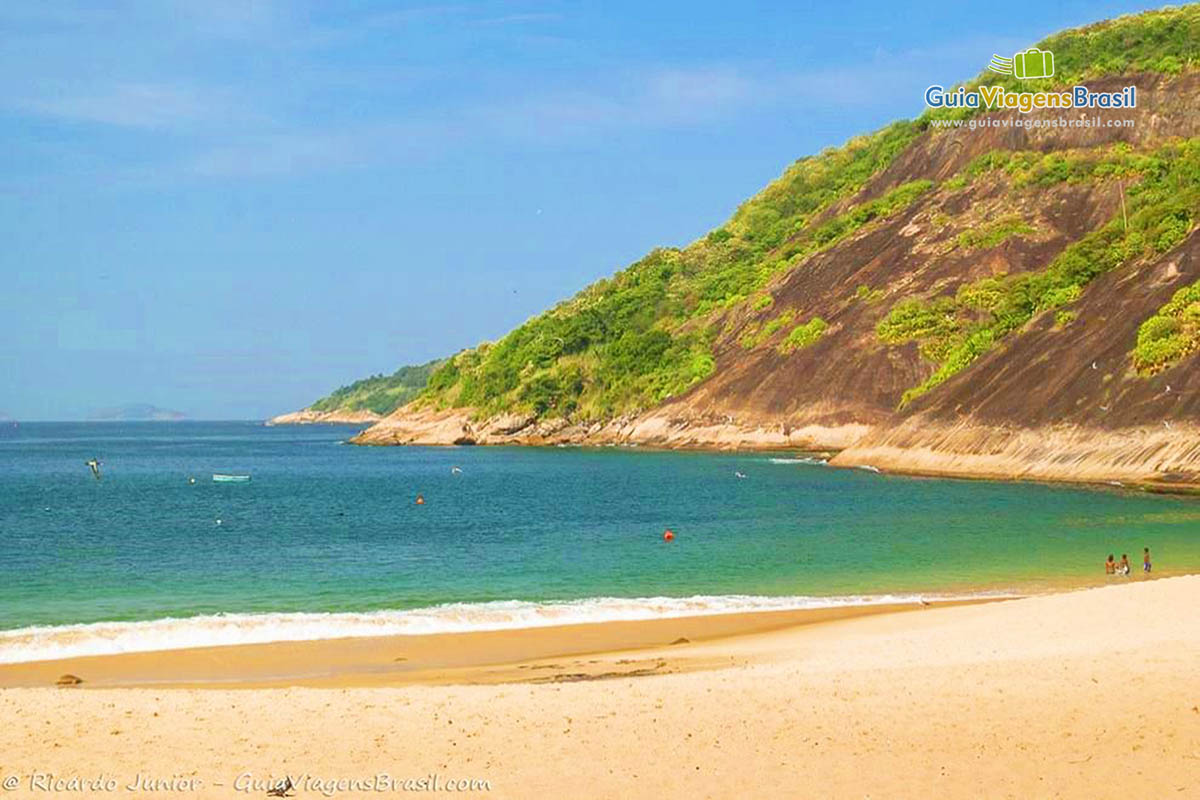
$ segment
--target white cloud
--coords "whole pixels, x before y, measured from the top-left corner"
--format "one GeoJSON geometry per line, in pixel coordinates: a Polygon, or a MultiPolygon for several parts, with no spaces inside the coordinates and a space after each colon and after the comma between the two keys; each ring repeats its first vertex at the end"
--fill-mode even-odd
{"type": "Polygon", "coordinates": [[[693,109],[702,115],[735,107],[740,104],[751,100],[760,93],[754,81],[734,68],[717,66],[691,69],[665,69],[651,73],[645,80],[645,102],[673,110],[674,114],[684,114],[693,109]]]}
{"type": "Polygon", "coordinates": [[[504,102],[466,103],[429,111],[419,118],[377,121],[337,127],[298,127],[252,132],[213,144],[187,161],[186,172],[206,177],[265,176],[335,170],[429,158],[463,145],[503,141],[542,143],[572,141],[608,134],[614,130],[679,127],[710,120],[752,99],[755,86],[727,67],[707,67],[695,69],[656,68],[581,90],[516,93],[504,102]]]}
{"type": "Polygon", "coordinates": [[[292,25],[301,8],[298,4],[280,0],[170,0],[164,3],[150,0],[143,3],[143,10],[148,9],[150,14],[164,13],[173,19],[175,23],[201,34],[233,40],[273,36],[281,29],[292,25]]]}
{"type": "Polygon", "coordinates": [[[494,135],[539,140],[605,135],[615,129],[655,129],[691,125],[713,120],[755,101],[759,92],[754,82],[734,68],[718,65],[694,67],[656,67],[604,79],[587,88],[531,93],[512,98],[502,103],[488,103],[465,109],[463,114],[473,125],[494,135]]]}
{"type": "Polygon", "coordinates": [[[212,97],[205,97],[197,91],[177,86],[145,84],[117,84],[84,92],[77,89],[44,89],[39,97],[20,103],[23,108],[36,114],[74,121],[136,128],[159,129],[189,124],[227,111],[229,105],[212,97]]]}
{"type": "Polygon", "coordinates": [[[482,26],[498,26],[557,21],[563,17],[556,13],[540,13],[514,13],[492,17],[487,17],[476,20],[474,24],[482,26]]]}
{"type": "Polygon", "coordinates": [[[311,129],[253,134],[209,147],[186,161],[184,171],[189,174],[206,178],[261,177],[295,175],[366,167],[371,165],[415,160],[428,157],[453,144],[458,132],[450,125],[444,124],[383,122],[376,124],[343,127],[336,129],[311,129]]]}

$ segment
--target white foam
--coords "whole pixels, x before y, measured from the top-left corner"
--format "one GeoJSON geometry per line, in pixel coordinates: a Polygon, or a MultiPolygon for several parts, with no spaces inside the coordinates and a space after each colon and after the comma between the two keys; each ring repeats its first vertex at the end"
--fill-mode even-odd
{"type": "MultiPolygon", "coordinates": [[[[235,613],[142,621],[30,627],[0,631],[0,663],[15,663],[76,657],[214,646],[355,637],[449,633],[543,627],[568,624],[642,620],[778,610],[797,610],[852,606],[917,603],[924,599],[964,599],[968,596],[886,595],[829,597],[728,595],[718,596],[623,598],[608,597],[541,603],[514,600],[480,603],[458,603],[418,609],[325,613],[235,613]]],[[[1009,595],[993,594],[968,597],[1003,597],[1009,595]]]]}
{"type": "Polygon", "coordinates": [[[794,464],[817,465],[827,465],[828,461],[824,459],[812,457],[780,458],[774,457],[767,460],[774,464],[794,464]]]}

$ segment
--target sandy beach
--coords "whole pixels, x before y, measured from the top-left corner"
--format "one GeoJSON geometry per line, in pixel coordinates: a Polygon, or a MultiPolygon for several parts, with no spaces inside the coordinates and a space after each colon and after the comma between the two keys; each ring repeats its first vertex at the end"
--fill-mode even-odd
{"type": "MultiPolygon", "coordinates": [[[[298,797],[359,797],[436,786],[438,793],[490,797],[1129,797],[1188,797],[1200,793],[1200,644],[1200,576],[1187,576],[990,603],[823,619],[734,620],[664,620],[645,626],[586,634],[571,628],[491,634],[527,656],[492,666],[447,665],[384,675],[334,668],[312,685],[275,686],[266,669],[244,672],[238,688],[87,688],[121,680],[137,682],[136,669],[180,670],[196,653],[167,653],[77,660],[69,666],[101,678],[76,688],[9,688],[0,693],[0,780],[11,798],[53,795],[197,797],[265,796],[271,780],[291,775],[298,797]],[[578,655],[615,638],[640,649],[578,655]],[[651,641],[672,634],[690,641],[656,645],[651,641]],[[72,790],[83,781],[104,781],[98,789],[72,790]],[[445,791],[460,778],[469,781],[467,791],[445,791]]],[[[347,663],[360,664],[361,639],[337,647],[347,663]]],[[[9,665],[0,676],[10,686],[33,666],[9,665]]]]}

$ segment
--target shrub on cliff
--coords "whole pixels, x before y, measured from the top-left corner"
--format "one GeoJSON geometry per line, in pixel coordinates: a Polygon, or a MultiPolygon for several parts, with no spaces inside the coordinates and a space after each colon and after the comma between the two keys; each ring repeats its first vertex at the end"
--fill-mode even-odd
{"type": "Polygon", "coordinates": [[[1139,326],[1136,344],[1132,354],[1135,367],[1143,374],[1152,374],[1168,367],[1200,349],[1200,281],[1176,292],[1171,300],[1139,326]]]}

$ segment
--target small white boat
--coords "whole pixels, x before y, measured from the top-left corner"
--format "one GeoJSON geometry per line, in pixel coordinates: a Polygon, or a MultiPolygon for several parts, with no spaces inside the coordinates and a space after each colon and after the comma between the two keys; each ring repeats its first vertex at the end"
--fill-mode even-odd
{"type": "Polygon", "coordinates": [[[252,479],[250,475],[213,474],[212,479],[215,482],[226,482],[237,483],[248,482],[252,479]]]}

